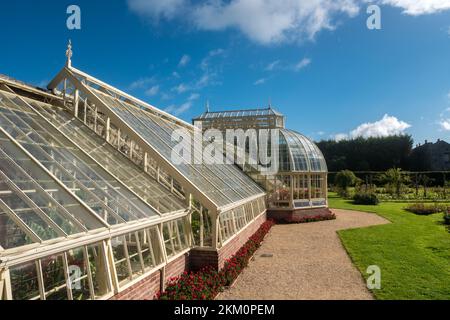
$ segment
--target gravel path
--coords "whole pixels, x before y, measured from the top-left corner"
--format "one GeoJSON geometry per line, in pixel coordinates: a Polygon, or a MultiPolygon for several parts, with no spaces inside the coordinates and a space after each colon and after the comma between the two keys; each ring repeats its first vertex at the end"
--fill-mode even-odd
{"type": "Polygon", "coordinates": [[[321,300],[330,299],[334,300],[361,299],[368,300],[373,298],[367,288],[359,271],[354,267],[339,238],[336,231],[346,229],[365,227],[389,223],[390,222],[374,214],[342,210],[332,210],[337,215],[337,220],[305,224],[279,225],[274,226],[253,260],[237,280],[233,287],[219,295],[218,300],[311,300],[321,300]]]}

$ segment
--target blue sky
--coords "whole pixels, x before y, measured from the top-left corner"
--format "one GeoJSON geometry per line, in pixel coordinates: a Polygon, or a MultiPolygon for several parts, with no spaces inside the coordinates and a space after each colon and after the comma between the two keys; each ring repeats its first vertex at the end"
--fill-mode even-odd
{"type": "Polygon", "coordinates": [[[64,64],[67,40],[71,37],[74,48],[73,64],[77,68],[189,121],[204,111],[208,99],[212,110],[264,107],[271,101],[272,105],[287,116],[287,126],[318,140],[332,138],[381,135],[404,132],[412,134],[417,143],[440,138],[450,141],[450,0],[389,0],[369,1],[380,5],[382,16],[382,30],[369,30],[366,26],[368,2],[361,0],[277,0],[230,0],[226,1],[148,0],[84,1],[31,1],[1,2],[0,23],[3,31],[0,55],[0,73],[37,85],[46,85],[64,64]],[[66,8],[74,3],[81,8],[81,30],[68,30],[66,26],[66,8]]]}

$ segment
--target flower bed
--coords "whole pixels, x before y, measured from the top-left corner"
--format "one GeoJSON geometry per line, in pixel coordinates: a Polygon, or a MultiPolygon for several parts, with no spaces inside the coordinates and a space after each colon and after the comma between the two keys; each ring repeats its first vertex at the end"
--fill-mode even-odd
{"type": "Polygon", "coordinates": [[[332,213],[325,215],[321,214],[312,216],[297,217],[293,217],[284,219],[279,219],[278,223],[281,224],[298,224],[316,222],[334,220],[336,219],[336,215],[333,213],[332,213]]]}
{"type": "Polygon", "coordinates": [[[170,279],[166,286],[166,291],[158,293],[155,298],[161,300],[213,300],[225,287],[230,285],[234,282],[245,267],[247,267],[249,261],[261,244],[267,234],[275,223],[270,220],[262,224],[256,233],[252,235],[243,247],[232,257],[226,261],[222,270],[218,271],[211,267],[207,267],[197,272],[184,272],[181,276],[170,279]]]}
{"type": "Polygon", "coordinates": [[[447,211],[447,206],[445,205],[435,203],[433,204],[417,203],[415,204],[411,204],[406,207],[405,210],[413,213],[419,215],[428,215],[445,212],[447,211]]]}

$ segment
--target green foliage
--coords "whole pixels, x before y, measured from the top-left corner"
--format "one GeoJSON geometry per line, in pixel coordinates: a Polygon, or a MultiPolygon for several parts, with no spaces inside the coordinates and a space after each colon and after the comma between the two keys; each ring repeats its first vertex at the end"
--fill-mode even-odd
{"type": "Polygon", "coordinates": [[[386,171],[386,172],[382,177],[386,184],[386,189],[391,193],[395,193],[395,194],[399,199],[401,197],[401,193],[402,189],[406,186],[404,185],[409,182],[409,176],[403,173],[401,169],[397,168],[393,168],[386,171]]]}
{"type": "Polygon", "coordinates": [[[319,142],[318,146],[323,153],[328,165],[330,172],[336,172],[347,169],[355,171],[385,171],[393,167],[408,168],[409,158],[413,145],[412,137],[408,135],[399,135],[395,136],[374,138],[359,138],[351,140],[336,141],[332,140],[319,142]]]}
{"type": "Polygon", "coordinates": [[[360,193],[356,193],[353,197],[354,204],[365,205],[377,205],[379,204],[379,200],[376,194],[372,192],[358,192],[360,193]]]}
{"type": "Polygon", "coordinates": [[[447,210],[444,214],[444,224],[449,225],[450,225],[450,209],[448,212],[447,210]]]}
{"type": "Polygon", "coordinates": [[[229,286],[236,280],[239,275],[247,266],[251,258],[260,246],[265,237],[275,223],[269,219],[259,227],[260,228],[255,232],[238,252],[225,262],[224,267],[219,271],[212,267],[206,267],[197,272],[184,272],[181,276],[170,278],[166,286],[166,290],[157,294],[155,298],[159,300],[214,300],[219,292],[223,291],[225,287],[229,286]]]}
{"type": "Polygon", "coordinates": [[[405,210],[419,215],[428,215],[445,212],[447,211],[447,206],[445,205],[434,203],[435,204],[416,203],[415,204],[411,204],[405,207],[405,210]]]}
{"type": "Polygon", "coordinates": [[[343,170],[338,173],[335,177],[335,184],[338,189],[338,193],[342,196],[344,197],[348,197],[349,193],[349,187],[351,187],[355,185],[357,181],[357,178],[353,172],[348,170],[343,170]]]}

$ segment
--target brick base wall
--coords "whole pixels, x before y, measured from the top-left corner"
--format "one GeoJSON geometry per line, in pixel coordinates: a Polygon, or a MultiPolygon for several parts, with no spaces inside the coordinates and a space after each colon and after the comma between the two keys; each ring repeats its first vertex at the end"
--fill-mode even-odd
{"type": "Polygon", "coordinates": [[[332,211],[327,208],[315,208],[313,209],[287,210],[269,210],[267,214],[268,219],[272,219],[279,223],[293,223],[298,222],[306,218],[321,217],[326,218],[332,216],[332,211]]]}
{"type": "MultiPolygon", "coordinates": [[[[142,280],[128,288],[111,298],[111,300],[153,300],[155,295],[159,292],[162,286],[161,279],[162,271],[158,270],[151,274],[146,277],[142,280]]],[[[189,271],[189,252],[168,263],[165,269],[165,275],[164,284],[171,278],[176,277],[180,275],[185,271],[189,271]]]]}
{"type": "Polygon", "coordinates": [[[221,248],[217,251],[209,250],[195,249],[191,250],[190,261],[190,266],[191,270],[195,271],[207,266],[212,266],[219,270],[224,267],[224,262],[236,253],[248,240],[259,228],[267,219],[266,214],[263,214],[254,221],[228,242],[221,248]]]}
{"type": "Polygon", "coordinates": [[[266,213],[259,217],[249,225],[230,241],[223,246],[223,247],[219,249],[218,254],[218,265],[219,269],[223,268],[224,262],[236,253],[248,240],[260,227],[263,223],[267,221],[267,217],[266,213]]]}
{"type": "Polygon", "coordinates": [[[207,266],[212,266],[218,269],[223,268],[224,262],[236,253],[260,227],[267,219],[266,214],[263,214],[254,221],[217,251],[211,250],[206,250],[194,249],[172,261],[165,267],[165,278],[162,280],[162,270],[156,271],[130,287],[111,298],[111,300],[152,300],[162,286],[162,281],[165,283],[171,278],[179,276],[186,271],[195,271],[207,266]]]}

